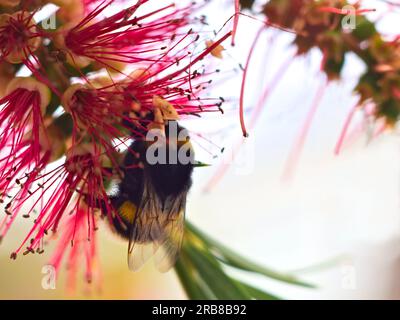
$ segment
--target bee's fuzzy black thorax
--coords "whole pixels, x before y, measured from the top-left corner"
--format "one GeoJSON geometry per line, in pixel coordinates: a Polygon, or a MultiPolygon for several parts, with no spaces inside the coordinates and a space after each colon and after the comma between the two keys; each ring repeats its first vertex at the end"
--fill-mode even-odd
{"type": "MultiPolygon", "coordinates": [[[[186,142],[170,143],[170,139],[176,139],[184,128],[173,122],[177,132],[171,134],[169,129],[170,121],[165,125],[165,132],[166,142],[164,151],[167,155],[167,163],[162,163],[150,164],[147,158],[146,153],[150,144],[143,139],[136,139],[130,146],[126,154],[122,167],[123,175],[116,195],[110,197],[111,203],[119,215],[113,219],[113,229],[123,237],[128,239],[131,235],[133,226],[137,218],[132,218],[129,222],[126,213],[120,211],[125,207],[127,202],[132,203],[140,211],[140,207],[144,200],[144,192],[151,190],[151,196],[158,199],[155,203],[159,203],[158,214],[171,214],[171,210],[184,210],[186,202],[186,197],[192,183],[191,177],[193,172],[194,154],[189,139],[186,142]],[[169,157],[170,152],[174,152],[178,153],[185,143],[189,143],[189,149],[188,147],[190,161],[182,164],[179,160],[171,164],[169,157]]],[[[131,215],[136,217],[140,212],[136,212],[131,215]]],[[[140,234],[141,230],[136,230],[136,234],[140,234]]],[[[149,239],[150,242],[156,239],[149,239]]],[[[181,214],[178,212],[172,214],[181,214]]]]}
{"type": "Polygon", "coordinates": [[[178,137],[181,132],[187,130],[179,125],[176,122],[174,127],[178,129],[170,136],[171,133],[169,129],[170,126],[168,122],[165,129],[167,142],[165,146],[165,153],[167,156],[167,163],[163,164],[149,164],[146,160],[145,167],[146,174],[148,174],[157,193],[157,194],[163,198],[170,196],[177,196],[183,192],[187,192],[190,188],[192,183],[191,178],[193,170],[194,157],[194,153],[190,144],[190,141],[179,141],[178,137]],[[188,143],[190,146],[186,155],[191,160],[187,163],[181,163],[178,156],[180,149],[184,147],[184,143],[188,143]],[[170,163],[170,153],[176,154],[174,158],[178,161],[170,163]],[[175,139],[175,143],[170,143],[171,139],[175,139]]]}

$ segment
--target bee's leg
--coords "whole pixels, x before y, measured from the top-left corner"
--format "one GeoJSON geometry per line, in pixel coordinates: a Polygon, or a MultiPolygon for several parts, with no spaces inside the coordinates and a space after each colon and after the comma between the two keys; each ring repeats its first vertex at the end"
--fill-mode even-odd
{"type": "Polygon", "coordinates": [[[118,201],[118,197],[112,196],[108,196],[108,200],[100,199],[92,199],[88,197],[90,196],[85,196],[85,201],[87,205],[94,209],[99,209],[101,212],[102,217],[107,217],[109,214],[114,215],[116,214],[111,211],[115,211],[116,208],[119,208],[116,205],[118,201]]]}

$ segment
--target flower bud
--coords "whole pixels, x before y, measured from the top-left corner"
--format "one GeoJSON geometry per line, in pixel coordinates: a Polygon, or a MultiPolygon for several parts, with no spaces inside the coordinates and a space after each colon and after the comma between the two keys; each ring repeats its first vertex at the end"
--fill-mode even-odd
{"type": "Polygon", "coordinates": [[[20,2],[20,0],[0,0],[0,6],[9,7],[16,7],[20,2]]]}

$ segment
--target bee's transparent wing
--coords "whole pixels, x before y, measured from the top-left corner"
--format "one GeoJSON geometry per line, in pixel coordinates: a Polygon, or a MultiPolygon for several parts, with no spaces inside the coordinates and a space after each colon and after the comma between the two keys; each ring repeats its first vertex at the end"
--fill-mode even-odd
{"type": "Polygon", "coordinates": [[[183,239],[184,225],[184,209],[186,201],[186,193],[165,201],[163,209],[161,201],[150,185],[145,182],[144,190],[142,200],[134,219],[131,229],[131,234],[128,249],[128,262],[129,268],[133,271],[139,270],[147,261],[151,256],[155,255],[155,261],[159,270],[163,272],[168,271],[175,263],[178,257],[183,239]]]}
{"type": "Polygon", "coordinates": [[[131,227],[131,231],[128,249],[128,266],[133,271],[139,270],[156,251],[158,247],[154,245],[162,232],[162,228],[157,216],[160,216],[160,205],[157,203],[159,198],[146,196],[147,197],[143,197],[142,201],[137,211],[131,227]]]}
{"type": "Polygon", "coordinates": [[[153,244],[150,243],[146,244],[141,244],[135,243],[128,249],[130,250],[128,254],[128,265],[130,270],[132,271],[136,271],[140,270],[140,269],[154,253],[154,249],[153,244]]]}
{"type": "Polygon", "coordinates": [[[178,259],[182,244],[183,240],[184,230],[184,223],[185,215],[184,210],[180,210],[177,214],[174,214],[174,217],[170,217],[166,223],[164,227],[163,233],[164,237],[162,241],[157,242],[158,247],[155,256],[155,264],[160,272],[165,272],[174,266],[177,259],[178,259]]]}

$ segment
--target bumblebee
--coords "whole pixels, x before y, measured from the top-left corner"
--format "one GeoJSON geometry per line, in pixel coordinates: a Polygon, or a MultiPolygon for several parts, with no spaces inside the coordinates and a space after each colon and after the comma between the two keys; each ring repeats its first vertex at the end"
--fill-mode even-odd
{"type": "Polygon", "coordinates": [[[157,129],[160,129],[165,143],[160,143],[153,156],[167,155],[165,163],[151,161],[149,154],[150,149],[155,147],[155,142],[150,142],[142,138],[137,138],[129,147],[123,161],[122,168],[123,174],[116,193],[109,197],[112,207],[116,209],[111,220],[111,226],[116,233],[129,241],[128,252],[128,265],[131,270],[136,271],[153,255],[158,269],[163,272],[169,270],[175,263],[178,257],[183,239],[186,198],[192,183],[192,173],[195,166],[193,149],[186,129],[178,124],[176,120],[167,120],[157,129]],[[187,161],[171,161],[176,156],[184,153],[187,161]],[[176,139],[181,136],[185,136],[186,140],[176,139]]]}

